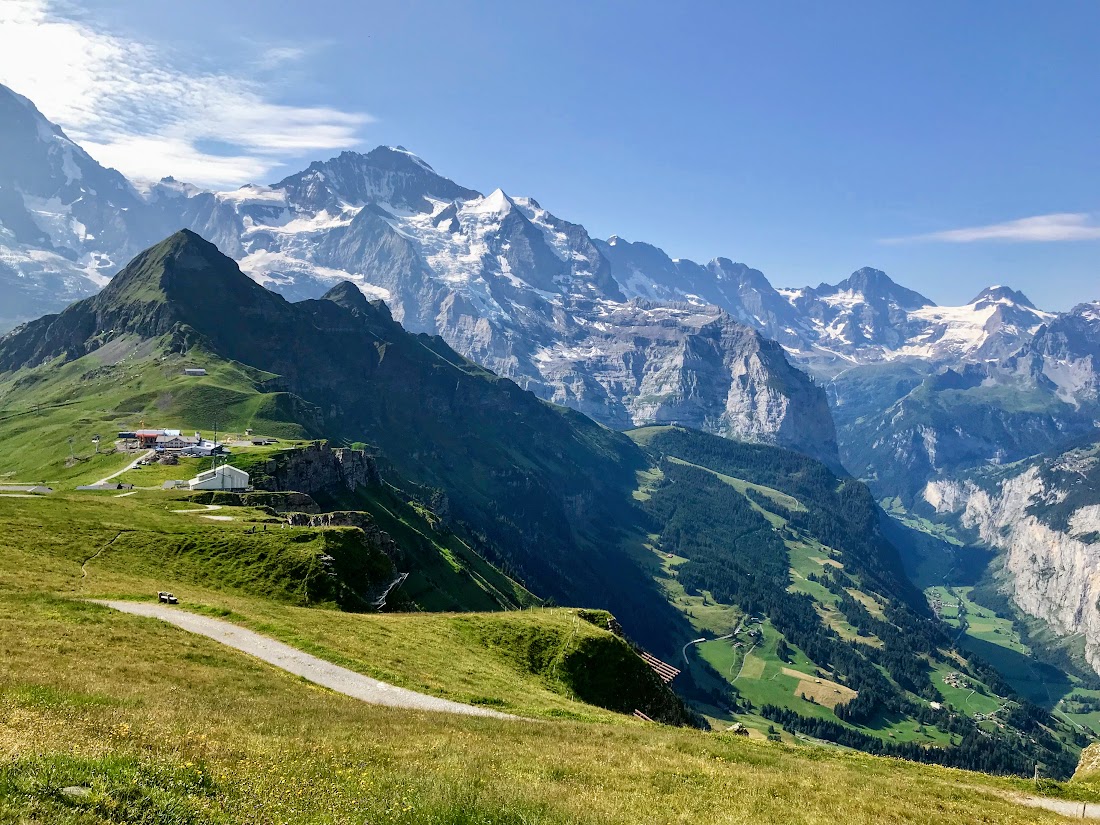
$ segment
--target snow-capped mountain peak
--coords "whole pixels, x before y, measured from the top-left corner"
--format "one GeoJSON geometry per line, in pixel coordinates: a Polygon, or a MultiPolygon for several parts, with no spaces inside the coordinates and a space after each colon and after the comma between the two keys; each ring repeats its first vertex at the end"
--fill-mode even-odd
{"type": "Polygon", "coordinates": [[[975,306],[987,303],[995,303],[1020,306],[1029,309],[1036,310],[1035,305],[1022,292],[1003,285],[994,285],[984,289],[968,303],[975,306]]]}
{"type": "Polygon", "coordinates": [[[161,233],[156,217],[151,215],[137,189],[122,174],[100,165],[57,126],[46,119],[27,98],[0,84],[0,290],[0,331],[11,324],[96,292],[119,267],[161,233]]]}
{"type": "Polygon", "coordinates": [[[272,187],[287,192],[289,199],[305,210],[318,211],[346,205],[362,206],[368,203],[382,203],[399,210],[432,212],[431,199],[446,201],[476,197],[479,193],[462,187],[439,175],[423,160],[404,149],[380,146],[365,154],[348,151],[326,161],[314,162],[301,172],[288,176],[272,187]]]}
{"type": "Polygon", "coordinates": [[[378,147],[378,149],[385,149],[392,153],[404,155],[410,160],[427,171],[434,174],[435,170],[425,161],[419,156],[402,146],[399,145],[395,146],[390,146],[378,147]]]}
{"type": "Polygon", "coordinates": [[[515,208],[516,204],[512,200],[502,189],[497,188],[490,194],[467,204],[463,210],[471,214],[503,216],[515,208]]]}
{"type": "Polygon", "coordinates": [[[821,296],[847,296],[847,300],[875,303],[890,304],[902,310],[910,310],[934,304],[931,300],[914,291],[898,285],[883,271],[870,267],[863,267],[836,285],[821,284],[816,291],[821,296]]]}

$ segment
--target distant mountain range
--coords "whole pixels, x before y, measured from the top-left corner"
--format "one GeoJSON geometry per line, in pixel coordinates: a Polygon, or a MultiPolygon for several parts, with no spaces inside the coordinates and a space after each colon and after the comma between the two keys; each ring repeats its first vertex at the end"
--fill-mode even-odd
{"type": "MultiPolygon", "coordinates": [[[[938,361],[983,360],[1010,355],[1054,315],[1037,309],[1024,295],[1006,287],[991,287],[963,307],[937,307],[930,299],[894,283],[884,272],[864,267],[836,285],[777,290],[760,271],[722,257],[705,264],[672,258],[655,246],[614,237],[604,242],[546,211],[532,198],[511,197],[499,189],[486,196],[437,174],[426,162],[401,147],[380,147],[366,154],[345,152],[268,186],[248,185],[231,192],[209,192],[171,178],[140,186],[99,165],[23,98],[0,86],[0,109],[5,116],[0,138],[0,211],[7,269],[25,277],[52,271],[66,277],[65,287],[43,290],[33,307],[60,308],[75,295],[94,293],[132,254],[182,226],[212,241],[256,280],[292,298],[317,297],[339,280],[353,280],[368,296],[384,298],[407,328],[438,331],[462,351],[502,374],[550,387],[564,398],[570,393],[558,376],[563,348],[549,354],[532,333],[569,338],[583,350],[599,346],[576,328],[600,332],[600,307],[643,298],[638,307],[675,303],[719,308],[735,320],[782,344],[796,358],[824,374],[862,363],[909,358],[938,361]]],[[[0,318],[6,325],[37,314],[26,310],[0,318]]],[[[564,360],[575,366],[586,359],[575,353],[564,360]]]]}
{"type": "Polygon", "coordinates": [[[370,298],[382,298],[406,329],[440,335],[457,351],[547,400],[570,406],[613,428],[652,423],[678,423],[726,436],[779,444],[822,458],[870,480],[878,495],[912,494],[927,480],[979,462],[1012,460],[1041,451],[1094,427],[1100,311],[1092,304],[1058,315],[1038,309],[1020,291],[992,286],[961,307],[941,307],[875,269],[862,268],[836,285],[777,290],[760,271],[722,257],[705,264],[672,257],[649,243],[593,239],[582,226],[557,218],[533,199],[471,190],[438,174],[428,163],[401,147],[380,147],[366,154],[346,152],[268,186],[248,185],[232,192],[209,192],[171,178],[140,186],[99,165],[36,110],[31,102],[0,86],[0,299],[0,329],[94,293],[134,253],[183,226],[212,241],[256,281],[294,300],[319,297],[338,282],[351,281],[370,298]]]}
{"type": "MultiPolygon", "coordinates": [[[[401,146],[340,154],[275,183],[213,193],[170,178],[142,185],[100,165],[24,98],[0,86],[0,334],[0,371],[12,381],[6,400],[37,397],[33,383],[54,364],[89,359],[80,381],[97,379],[100,348],[153,340],[167,354],[214,352],[224,362],[249,365],[248,383],[262,401],[226,396],[225,406],[263,409],[250,422],[290,421],[313,435],[378,444],[404,475],[442,493],[496,563],[550,597],[604,603],[672,650],[668,627],[685,629],[652,580],[602,527],[619,523],[606,502],[644,501],[650,518],[684,524],[663,539],[690,542],[742,472],[757,479],[773,461],[791,465],[776,489],[793,496],[806,472],[818,480],[805,491],[814,519],[858,499],[860,520],[848,538],[876,534],[879,510],[842,470],[866,481],[875,497],[918,528],[996,549],[1012,607],[1062,634],[1084,633],[1081,660],[1100,670],[1100,614],[1093,600],[1096,494],[1073,497],[1074,474],[1062,470],[1067,450],[1095,450],[1100,412],[1100,301],[1051,314],[1005,285],[987,288],[963,307],[943,307],[868,267],[833,285],[775,289],[761,271],[723,257],[701,265],[640,242],[596,239],[527,198],[465,189],[401,146]],[[832,472],[765,451],[722,455],[731,441],[710,438],[675,453],[652,452],[571,412],[540,404],[522,389],[617,429],[672,423],[733,439],[786,447],[821,460],[832,472]],[[659,469],[663,486],[656,492],[633,484],[659,469]],[[1027,508],[1027,517],[997,503],[1003,499],[1027,508]],[[1047,517],[1064,500],[1081,507],[1047,517]]],[[[682,572],[703,594],[725,592],[728,603],[786,604],[788,569],[777,544],[772,590],[746,592],[775,523],[734,497],[739,523],[722,526],[682,572]],[[723,553],[744,549],[743,568],[728,580],[723,553]]],[[[852,626],[872,625],[836,574],[822,604],[843,607],[852,626]]],[[[876,592],[921,607],[894,572],[876,592]]],[[[893,694],[859,663],[869,697],[893,694]]],[[[770,515],[798,526],[805,520],[789,502],[770,515]]],[[[908,666],[890,642],[884,657],[903,679],[908,666]]],[[[211,409],[211,400],[177,397],[178,410],[211,409]]],[[[851,556],[893,562],[894,548],[851,556]]],[[[813,617],[790,615],[791,639],[813,617]]],[[[904,690],[924,696],[926,675],[904,690]]]]}

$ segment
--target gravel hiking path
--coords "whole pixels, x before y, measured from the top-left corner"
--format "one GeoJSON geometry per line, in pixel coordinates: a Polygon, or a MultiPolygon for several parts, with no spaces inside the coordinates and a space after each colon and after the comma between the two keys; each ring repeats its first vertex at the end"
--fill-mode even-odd
{"type": "Polygon", "coordinates": [[[415,710],[517,720],[521,717],[430,696],[387,684],[330,663],[274,640],[228,622],[191,613],[163,605],[139,602],[91,600],[95,603],[129,614],[160,619],[187,631],[208,637],[324,687],[371,704],[415,710]]]}
{"type": "Polygon", "coordinates": [[[1094,803],[1087,803],[1039,797],[1025,796],[1013,796],[1009,799],[1025,806],[1045,809],[1075,819],[1087,819],[1096,820],[1100,819],[1100,804],[1094,803]]]}
{"type": "Polygon", "coordinates": [[[95,485],[105,485],[127,472],[135,469],[140,462],[156,454],[154,449],[149,451],[141,455],[128,465],[122,469],[96,482],[95,485]]]}
{"type": "Polygon", "coordinates": [[[172,510],[169,512],[178,513],[207,513],[217,511],[223,509],[223,505],[208,504],[206,505],[197,505],[197,508],[172,510]]]}

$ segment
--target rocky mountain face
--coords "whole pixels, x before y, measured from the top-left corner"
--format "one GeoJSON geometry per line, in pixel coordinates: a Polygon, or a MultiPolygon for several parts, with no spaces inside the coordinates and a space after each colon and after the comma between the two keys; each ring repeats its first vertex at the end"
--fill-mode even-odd
{"type": "Polygon", "coordinates": [[[1045,325],[1024,348],[1007,360],[1007,367],[1042,384],[1067,403],[1079,406],[1096,401],[1100,390],[1100,301],[1077,305],[1069,312],[1058,316],[1045,325]]]}
{"type": "Polygon", "coordinates": [[[929,482],[921,494],[924,504],[940,517],[953,519],[984,543],[1001,551],[1000,587],[1025,614],[1041,619],[1062,636],[1081,635],[1088,664],[1100,673],[1100,443],[1086,442],[1069,449],[1060,450],[999,473],[977,473],[961,479],[940,479],[929,482]]]}
{"type": "MultiPolygon", "coordinates": [[[[990,359],[948,367],[907,363],[881,364],[854,368],[836,377],[828,386],[837,422],[842,458],[849,470],[870,481],[880,495],[898,495],[907,500],[932,479],[951,479],[973,468],[1002,465],[1053,450],[1096,431],[1100,416],[1100,374],[1100,304],[1084,304],[1044,322],[1031,338],[1004,357],[992,357],[1002,351],[1021,325],[1002,301],[1005,295],[994,293],[974,303],[995,302],[999,330],[1013,332],[1008,338],[988,337],[983,348],[990,359]]],[[[1016,307],[1024,305],[1019,296],[1008,296],[1016,307]]]]}
{"type": "Polygon", "coordinates": [[[113,170],[103,168],[36,109],[31,101],[0,85],[0,331],[97,291],[130,257],[161,234],[158,215],[147,207],[142,197],[127,179],[113,170]]]}
{"type": "Polygon", "coordinates": [[[611,263],[613,273],[628,295],[664,300],[713,304],[784,345],[796,362],[827,378],[855,366],[887,362],[916,361],[939,364],[986,360],[1015,353],[1053,314],[1037,310],[1023,294],[1002,286],[988,288],[963,307],[939,307],[927,298],[892,281],[883,271],[862,268],[838,284],[794,289],[775,289],[761,272],[720,257],[703,266],[685,259],[670,259],[662,250],[644,243],[632,243],[614,237],[600,247],[611,263]]]}
{"type": "MultiPolygon", "coordinates": [[[[791,446],[837,464],[835,437],[824,393],[789,363],[783,352],[715,306],[684,307],[628,300],[600,247],[583,228],[555,217],[530,198],[513,198],[498,189],[486,197],[440,176],[424,161],[400,147],[380,147],[367,154],[346,152],[269,186],[246,186],[233,192],[213,193],[167,178],[140,191],[115,172],[101,168],[22,99],[12,96],[31,124],[24,130],[3,130],[13,157],[34,149],[43,159],[35,175],[0,166],[0,187],[22,211],[0,215],[5,227],[16,227],[27,260],[36,244],[70,256],[74,289],[13,315],[5,325],[95,290],[107,280],[98,270],[77,275],[76,265],[97,250],[106,273],[168,226],[184,226],[214,243],[255,280],[293,300],[317,298],[333,287],[350,280],[368,297],[384,299],[395,319],[412,331],[439,335],[460,353],[541,396],[580,409],[605,424],[622,427],[655,422],[679,422],[738,437],[791,446]],[[51,195],[48,184],[63,189],[64,232],[49,224],[42,208],[28,215],[25,210],[51,195]],[[98,200],[94,215],[88,212],[93,190],[98,200]],[[47,132],[57,147],[41,144],[47,132]]],[[[25,277],[28,263],[12,271],[25,277]]]]}
{"type": "Polygon", "coordinates": [[[175,192],[181,205],[203,197],[206,212],[194,224],[235,251],[243,269],[260,282],[290,297],[312,297],[342,277],[366,294],[384,299],[398,321],[411,330],[438,334],[465,356],[549,400],[570,406],[609,426],[625,428],[639,424],[677,422],[731,436],[786,445],[836,462],[835,438],[824,394],[788,363],[783,351],[715,306],[628,301],[599,245],[579,226],[558,219],[530,198],[512,198],[499,189],[484,197],[437,174],[427,163],[401,148],[380,147],[365,155],[347,152],[268,188],[249,187],[209,199],[166,182],[151,190],[164,203],[175,192]]]}
{"type": "Polygon", "coordinates": [[[381,483],[381,476],[374,458],[362,450],[330,447],[326,442],[317,442],[300,449],[281,451],[273,455],[262,467],[253,469],[250,482],[257,490],[280,491],[293,491],[312,496],[322,494],[333,496],[381,483]]]}
{"type": "Polygon", "coordinates": [[[1051,449],[1095,430],[1098,410],[1093,402],[1063,400],[1044,379],[1007,368],[1003,363],[965,365],[935,373],[900,372],[893,368],[871,375],[856,371],[839,379],[830,387],[837,404],[838,437],[845,466],[858,476],[867,479],[879,496],[899,496],[905,502],[911,501],[930,479],[951,478],[977,467],[1008,464],[1051,449]]]}

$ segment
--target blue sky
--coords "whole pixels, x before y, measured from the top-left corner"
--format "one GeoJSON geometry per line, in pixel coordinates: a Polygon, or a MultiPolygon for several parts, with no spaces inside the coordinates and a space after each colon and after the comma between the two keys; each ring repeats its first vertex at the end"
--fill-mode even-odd
{"type": "Polygon", "coordinates": [[[656,244],[674,256],[704,260],[721,255],[761,268],[777,286],[835,282],[862,265],[876,266],[940,303],[962,303],[990,283],[1022,288],[1040,306],[1057,310],[1100,296],[1100,4],[1094,2],[758,3],[505,3],[211,2],[4,0],[26,13],[0,26],[28,44],[27,24],[51,35],[19,58],[0,59],[0,80],[27,94],[102,160],[133,174],[167,173],[232,187],[249,178],[266,182],[342,149],[401,143],[463,185],[536,197],[548,209],[602,237],[612,234],[656,244]],[[65,73],[42,67],[67,52],[65,73]]]}

